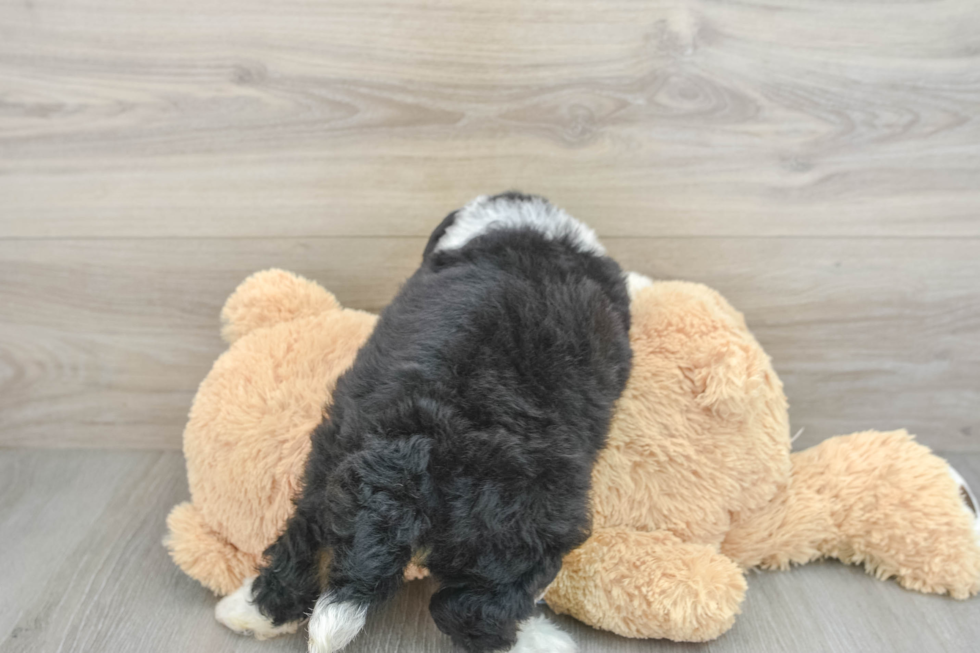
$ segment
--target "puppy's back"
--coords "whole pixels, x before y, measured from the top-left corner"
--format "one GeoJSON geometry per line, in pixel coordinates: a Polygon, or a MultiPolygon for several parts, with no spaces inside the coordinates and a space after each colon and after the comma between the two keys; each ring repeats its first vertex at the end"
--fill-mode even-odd
{"type": "Polygon", "coordinates": [[[394,415],[383,407],[395,405],[439,404],[457,423],[434,432],[448,448],[469,431],[510,429],[526,441],[555,435],[555,428],[568,424],[570,438],[580,437],[582,447],[600,448],[614,402],[622,391],[629,373],[629,300],[621,269],[605,252],[589,229],[540,198],[510,193],[478,200],[447,218],[431,237],[421,268],[406,282],[395,301],[382,313],[376,331],[360,354],[357,365],[345,382],[353,399],[401,423],[413,421],[410,415],[394,415]],[[453,229],[465,219],[466,239],[453,229]]]}
{"type": "Polygon", "coordinates": [[[334,650],[332,642],[349,640],[363,624],[366,606],[392,595],[411,556],[420,554],[440,585],[429,607],[437,626],[468,652],[503,650],[518,640],[518,625],[530,617],[535,599],[555,577],[565,554],[586,539],[591,518],[588,501],[591,466],[603,444],[613,407],[630,374],[629,301],[623,273],[586,227],[538,197],[506,194],[480,199],[446,218],[432,235],[419,268],[385,311],[351,369],[339,379],[329,417],[315,432],[304,492],[296,511],[310,517],[312,531],[333,552],[328,590],[318,601],[310,623],[311,644],[327,642],[317,650],[334,650]]]}

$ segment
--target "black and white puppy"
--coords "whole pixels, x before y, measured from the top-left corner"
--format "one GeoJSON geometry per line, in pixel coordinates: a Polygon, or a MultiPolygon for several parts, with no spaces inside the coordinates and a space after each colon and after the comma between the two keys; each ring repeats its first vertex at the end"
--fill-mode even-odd
{"type": "Polygon", "coordinates": [[[282,536],[268,549],[261,574],[217,605],[216,618],[232,629],[265,637],[295,630],[297,622],[309,615],[310,651],[329,653],[343,648],[362,628],[368,608],[392,597],[412,556],[421,557],[440,586],[429,606],[436,625],[464,650],[478,653],[508,649],[552,653],[575,650],[570,638],[542,618],[530,619],[536,599],[557,576],[563,556],[586,539],[590,526],[590,469],[604,443],[614,405],[630,374],[629,305],[626,278],[589,228],[540,197],[507,193],[478,199],[448,216],[431,235],[420,267],[381,315],[374,332],[337,384],[327,418],[315,429],[302,494],[282,536]],[[318,571],[323,554],[329,561],[328,581],[322,594],[318,571]]]}

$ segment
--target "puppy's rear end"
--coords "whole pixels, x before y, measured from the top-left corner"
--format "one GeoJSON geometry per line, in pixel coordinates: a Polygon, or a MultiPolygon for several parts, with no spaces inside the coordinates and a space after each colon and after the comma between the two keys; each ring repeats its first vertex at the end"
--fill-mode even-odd
{"type": "MultiPolygon", "coordinates": [[[[613,407],[629,373],[629,302],[622,273],[589,229],[540,198],[511,194],[475,201],[446,220],[444,233],[432,237],[425,265],[446,289],[438,301],[447,313],[453,305],[468,304],[465,316],[454,325],[460,334],[450,339],[456,348],[445,360],[446,372],[456,371],[457,382],[450,403],[463,423],[446,438],[436,440],[433,457],[442,517],[432,527],[427,565],[441,585],[429,606],[435,623],[458,644],[471,651],[501,650],[513,645],[521,627],[521,639],[535,637],[528,629],[545,627],[528,621],[535,601],[559,571],[563,556],[587,538],[590,514],[588,496],[592,464],[604,441],[613,407]]],[[[557,641],[545,639],[549,650],[558,650],[557,641]]]]}
{"type": "Polygon", "coordinates": [[[302,616],[316,598],[315,557],[324,548],[332,554],[328,590],[317,600],[310,625],[310,650],[333,651],[346,644],[363,624],[366,607],[388,598],[398,586],[402,571],[413,555],[421,555],[440,586],[429,607],[436,624],[460,646],[474,652],[505,650],[520,639],[525,647],[538,640],[541,653],[561,650],[568,639],[542,620],[529,620],[536,599],[558,573],[564,555],[587,538],[590,514],[588,499],[591,466],[603,444],[613,407],[629,376],[629,301],[623,275],[590,230],[541,198],[512,193],[476,200],[445,219],[430,239],[421,266],[382,315],[375,332],[335,391],[329,418],[315,431],[304,491],[285,533],[267,553],[270,562],[255,582],[254,604],[279,627],[302,616]]]}

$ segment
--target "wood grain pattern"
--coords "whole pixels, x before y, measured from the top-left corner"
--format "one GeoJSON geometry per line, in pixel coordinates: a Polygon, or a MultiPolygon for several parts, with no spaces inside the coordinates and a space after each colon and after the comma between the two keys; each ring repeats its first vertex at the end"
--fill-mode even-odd
{"type": "Polygon", "coordinates": [[[215,314],[236,283],[255,269],[276,265],[317,277],[350,305],[377,311],[416,264],[422,240],[441,216],[476,195],[514,186],[546,194],[595,227],[626,266],[658,276],[703,281],[721,290],[745,314],[785,380],[801,447],[853,429],[907,427],[928,444],[950,450],[980,451],[980,182],[980,6],[972,0],[737,1],[665,0],[442,2],[355,0],[262,2],[258,0],[181,0],[144,6],[123,0],[0,2],[0,445],[176,447],[194,389],[220,351],[215,314]]]}
{"type": "MultiPolygon", "coordinates": [[[[177,448],[194,390],[222,349],[216,317],[225,298],[248,273],[265,267],[282,266],[317,279],[348,306],[377,311],[416,265],[425,240],[413,238],[317,239],[157,239],[0,242],[0,304],[6,307],[0,327],[0,445],[177,448]]],[[[980,287],[980,258],[972,240],[948,239],[679,238],[613,239],[605,243],[624,266],[660,278],[695,279],[718,289],[742,311],[785,382],[794,429],[806,427],[796,446],[808,446],[830,436],[870,428],[909,428],[931,447],[951,451],[980,451],[980,287]]]]}
{"type": "Polygon", "coordinates": [[[301,236],[425,235],[433,217],[481,193],[517,186],[547,195],[609,236],[720,235],[896,235],[979,236],[980,113],[980,6],[973,0],[740,1],[664,0],[443,2],[338,1],[180,0],[140,7],[124,0],[33,0],[0,4],[0,234],[13,237],[301,236]]]}
{"type": "MultiPolygon", "coordinates": [[[[233,651],[243,653],[305,651],[303,634],[262,642],[236,636],[213,620],[214,597],[174,567],[161,544],[167,510],[188,497],[182,459],[176,452],[69,452],[0,450],[0,556],[9,563],[0,567],[0,653],[78,653],[94,651],[139,651],[143,653],[233,651]]],[[[582,653],[639,653],[653,650],[717,653],[789,651],[800,653],[847,653],[865,651],[968,653],[975,650],[980,633],[980,599],[962,601],[904,591],[896,583],[873,580],[857,568],[830,563],[809,565],[787,572],[751,573],[746,602],[734,628],[718,640],[701,645],[626,639],[592,629],[566,617],[553,617],[576,638],[582,653]]],[[[454,650],[432,622],[426,607],[433,585],[417,581],[406,585],[394,600],[371,615],[363,632],[348,649],[351,653],[450,653],[454,650]]],[[[980,454],[958,454],[949,458],[974,488],[980,486],[980,454]]]]}
{"type": "MultiPolygon", "coordinates": [[[[276,265],[315,277],[351,306],[377,311],[415,266],[427,231],[442,215],[478,194],[516,187],[546,195],[595,227],[624,266],[658,277],[700,280],[721,290],[745,315],[785,381],[794,428],[806,427],[796,447],[862,428],[908,428],[949,457],[976,489],[980,484],[980,5],[973,0],[738,0],[662,0],[430,2],[415,0],[178,0],[145,4],[124,0],[0,1],[0,446],[176,448],[195,387],[220,351],[217,311],[237,282],[257,269],[276,265]]],[[[301,651],[301,636],[260,643],[233,635],[212,621],[213,598],[173,567],[160,544],[165,513],[188,492],[177,452],[0,451],[0,651],[301,651]]],[[[830,564],[752,576],[744,611],[732,632],[704,646],[625,640],[560,617],[586,653],[646,651],[974,651],[980,638],[980,604],[919,595],[867,578],[859,569],[830,564]]],[[[415,582],[370,620],[351,653],[450,652],[424,609],[431,586],[415,582]]]]}

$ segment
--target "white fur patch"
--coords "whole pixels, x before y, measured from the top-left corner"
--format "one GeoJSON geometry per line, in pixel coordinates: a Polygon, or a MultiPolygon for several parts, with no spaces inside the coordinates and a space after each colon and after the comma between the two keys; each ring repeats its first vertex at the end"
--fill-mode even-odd
{"type": "Polygon", "coordinates": [[[496,229],[532,228],[551,240],[566,235],[570,237],[580,251],[602,256],[605,252],[594,231],[559,208],[538,197],[531,197],[527,199],[495,198],[480,196],[472,201],[458,212],[454,221],[436,245],[435,251],[460,248],[474,238],[496,229]]]}
{"type": "Polygon", "coordinates": [[[576,653],[577,647],[571,637],[549,621],[543,616],[536,616],[525,621],[519,625],[517,643],[510,649],[509,653],[576,653]]]}
{"type": "Polygon", "coordinates": [[[331,592],[326,592],[318,599],[309,622],[309,634],[308,649],[309,653],[333,653],[342,649],[353,640],[363,627],[366,619],[367,605],[350,602],[337,603],[332,601],[331,592]]]}
{"type": "Polygon", "coordinates": [[[631,301],[635,298],[638,292],[643,289],[653,285],[653,281],[647,276],[634,272],[629,272],[626,276],[626,281],[628,293],[631,301]]]}
{"type": "Polygon", "coordinates": [[[263,615],[251,601],[252,591],[252,585],[255,577],[246,580],[238,590],[220,600],[215,607],[215,618],[221,623],[237,633],[245,635],[254,635],[257,639],[261,640],[296,632],[299,621],[289,622],[278,627],[273,625],[272,621],[263,615]]]}

